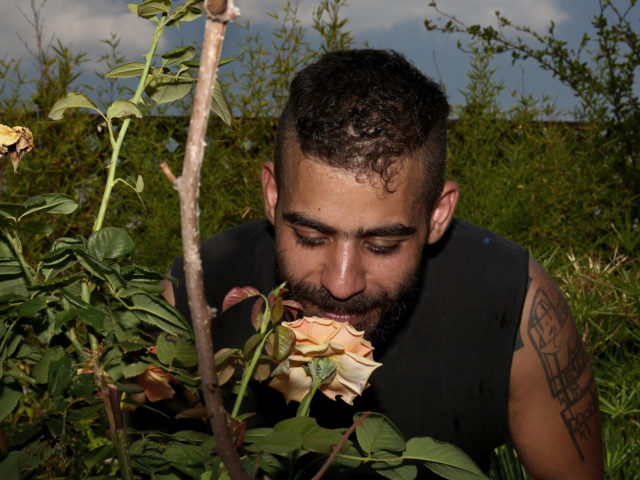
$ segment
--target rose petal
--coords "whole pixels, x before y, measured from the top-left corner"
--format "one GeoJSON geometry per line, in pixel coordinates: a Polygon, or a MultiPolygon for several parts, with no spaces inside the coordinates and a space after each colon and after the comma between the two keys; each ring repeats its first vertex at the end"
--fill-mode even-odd
{"type": "Polygon", "coordinates": [[[278,375],[268,384],[273,388],[281,392],[285,397],[287,403],[292,400],[300,402],[309,391],[311,387],[312,382],[311,378],[302,367],[293,367],[295,368],[290,368],[289,375],[278,375]]]}
{"type": "Polygon", "coordinates": [[[149,365],[144,373],[139,376],[135,383],[142,387],[147,398],[151,402],[155,402],[160,400],[173,398],[175,392],[169,384],[170,374],[159,368],[149,365]]]}
{"type": "Polygon", "coordinates": [[[345,323],[344,322],[343,326],[332,339],[333,342],[343,345],[345,350],[368,358],[372,358],[372,354],[373,348],[370,342],[364,339],[364,332],[359,331],[350,325],[345,323]]]}
{"type": "Polygon", "coordinates": [[[373,346],[364,338],[364,334],[347,323],[316,317],[306,317],[292,322],[282,323],[294,333],[296,340],[293,353],[274,370],[274,380],[269,384],[281,392],[287,400],[301,401],[310,389],[312,381],[302,366],[317,357],[330,357],[336,364],[336,375],[330,383],[319,388],[326,396],[335,400],[338,395],[347,403],[352,404],[354,399],[369,385],[368,380],[372,372],[382,364],[373,361],[373,346]]]}

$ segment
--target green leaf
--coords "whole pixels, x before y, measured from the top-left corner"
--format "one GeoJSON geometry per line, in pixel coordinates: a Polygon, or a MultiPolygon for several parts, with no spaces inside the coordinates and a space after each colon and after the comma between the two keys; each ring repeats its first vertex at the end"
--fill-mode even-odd
{"type": "Polygon", "coordinates": [[[177,341],[175,337],[166,333],[161,333],[158,337],[156,345],[156,353],[160,362],[166,365],[171,365],[176,355],[176,351],[177,341]]]}
{"type": "Polygon", "coordinates": [[[65,391],[70,385],[74,376],[74,372],[72,366],[73,362],[71,358],[64,356],[59,358],[52,360],[49,366],[48,377],[48,391],[54,400],[59,396],[63,395],[65,391]]]}
{"type": "Polygon", "coordinates": [[[104,322],[106,313],[102,310],[91,305],[84,301],[80,298],[72,294],[69,290],[63,289],[64,296],[73,306],[77,307],[74,311],[78,318],[86,325],[92,328],[98,333],[102,333],[104,329],[104,322]]]}
{"type": "Polygon", "coordinates": [[[308,365],[308,369],[312,379],[317,380],[319,385],[324,385],[330,383],[336,375],[337,366],[331,357],[314,357],[308,365]]]}
{"type": "MultiPolygon", "coordinates": [[[[360,426],[356,427],[356,434],[359,445],[367,455],[371,455],[375,451],[381,450],[398,451],[404,450],[405,446],[405,441],[402,435],[396,427],[384,415],[374,412],[369,415],[360,426]]],[[[354,423],[363,414],[359,413],[354,416],[354,423]]]]}
{"type": "Polygon", "coordinates": [[[105,227],[100,230],[91,234],[88,241],[88,247],[90,254],[101,260],[104,258],[113,259],[119,258],[124,256],[131,252],[135,247],[134,243],[130,236],[124,229],[115,227],[105,227]]]}
{"type": "Polygon", "coordinates": [[[192,59],[197,54],[195,47],[189,46],[184,46],[166,53],[162,55],[162,67],[170,67],[192,59]]]}
{"type": "Polygon", "coordinates": [[[62,119],[67,109],[72,108],[88,108],[97,112],[102,115],[103,115],[99,109],[89,98],[82,94],[68,92],[66,96],[56,101],[49,113],[49,118],[52,120],[58,120],[62,119]]]}
{"type": "Polygon", "coordinates": [[[487,479],[483,472],[473,461],[470,457],[457,447],[449,443],[437,441],[429,437],[420,437],[410,439],[407,443],[407,447],[402,457],[416,460],[423,461],[428,468],[437,474],[448,479],[472,480],[487,479]]]}
{"type": "Polygon", "coordinates": [[[185,367],[192,367],[197,365],[197,352],[194,344],[187,340],[183,338],[178,338],[178,341],[176,345],[175,358],[185,367]]]}
{"type": "Polygon", "coordinates": [[[245,343],[243,347],[243,352],[246,357],[251,357],[255,349],[260,343],[263,339],[267,333],[256,333],[249,337],[245,343]]]}
{"type": "Polygon", "coordinates": [[[336,445],[342,437],[344,432],[340,429],[327,429],[319,426],[314,418],[301,416],[284,420],[278,423],[274,427],[274,432],[293,432],[299,435],[301,439],[301,444],[303,449],[324,454],[330,454],[332,446],[336,445]]]}
{"type": "Polygon", "coordinates": [[[150,18],[155,16],[159,14],[168,13],[171,8],[171,0],[145,0],[142,4],[138,5],[136,11],[137,15],[143,18],[150,18]]]}
{"type": "Polygon", "coordinates": [[[383,462],[373,462],[372,467],[378,474],[391,480],[412,480],[416,478],[418,471],[417,466],[408,464],[406,465],[392,466],[383,462]]]}
{"type": "Polygon", "coordinates": [[[152,76],[151,80],[145,89],[145,93],[156,103],[160,104],[165,103],[169,103],[180,99],[187,95],[191,90],[194,79],[186,73],[178,77],[162,74],[152,76]]]}
{"type": "Polygon", "coordinates": [[[141,62],[133,62],[124,64],[118,66],[109,71],[105,76],[107,78],[130,78],[139,76],[143,74],[145,64],[141,62]]]}
{"type": "MultiPolygon", "coordinates": [[[[30,294],[27,288],[27,281],[21,270],[19,274],[12,277],[5,277],[4,272],[0,273],[0,298],[5,298],[26,297],[30,294]]],[[[0,262],[0,271],[9,266],[0,262]]]]}
{"type": "Polygon", "coordinates": [[[129,309],[143,314],[137,316],[139,319],[145,322],[156,326],[169,333],[184,335],[190,338],[192,337],[192,332],[190,327],[178,311],[161,298],[152,297],[146,294],[133,294],[131,298],[133,304],[129,309]]]}
{"type": "Polygon", "coordinates": [[[276,325],[274,328],[273,357],[276,362],[280,362],[287,358],[292,351],[295,345],[295,334],[289,329],[281,325],[276,325]]]}
{"type": "Polygon", "coordinates": [[[79,204],[71,197],[67,195],[55,193],[50,193],[34,196],[23,203],[26,209],[19,219],[20,220],[26,216],[38,212],[44,212],[52,214],[58,213],[65,214],[69,214],[75,211],[79,204]]]}
{"type": "Polygon", "coordinates": [[[44,352],[40,361],[35,366],[33,370],[33,377],[37,383],[42,384],[48,382],[50,363],[63,357],[64,357],[64,350],[59,345],[48,349],[44,352]]]}
{"type": "Polygon", "coordinates": [[[24,207],[22,204],[14,203],[2,203],[0,206],[0,217],[10,219],[17,219],[24,211],[24,207]]]}
{"type": "Polygon", "coordinates": [[[142,118],[142,114],[136,104],[128,100],[116,100],[108,107],[107,112],[107,119],[120,118],[133,115],[138,118],[142,118]]]}
{"type": "Polygon", "coordinates": [[[46,297],[41,295],[27,301],[21,304],[18,308],[18,315],[23,318],[30,318],[35,317],[37,313],[38,313],[46,307],[46,297]]]}
{"type": "Polygon", "coordinates": [[[216,80],[214,84],[213,97],[213,101],[211,105],[211,109],[217,116],[221,118],[223,122],[227,125],[231,125],[232,119],[233,119],[232,115],[231,110],[222,91],[220,83],[216,80]]]}
{"type": "Polygon", "coordinates": [[[300,449],[302,446],[302,437],[297,433],[289,431],[285,431],[275,432],[275,431],[259,439],[252,444],[246,447],[247,450],[253,452],[262,452],[268,454],[276,454],[285,455],[300,449]]]}
{"type": "Polygon", "coordinates": [[[0,478],[3,478],[5,480],[20,480],[20,463],[21,451],[13,450],[8,455],[0,464],[0,478]]]}
{"type": "Polygon", "coordinates": [[[48,235],[53,232],[53,228],[46,223],[39,221],[30,221],[23,223],[19,224],[19,228],[20,230],[28,233],[44,235],[48,235]]]}
{"type": "Polygon", "coordinates": [[[4,383],[4,385],[0,385],[0,421],[2,420],[14,410],[22,396],[21,390],[15,390],[4,383]]]}
{"type": "Polygon", "coordinates": [[[190,7],[186,8],[175,17],[173,21],[170,22],[166,25],[171,26],[177,25],[181,22],[189,22],[198,19],[202,15],[202,11],[197,8],[190,7]]]}
{"type": "Polygon", "coordinates": [[[124,378],[131,378],[139,375],[143,373],[147,368],[148,364],[147,362],[140,361],[136,362],[127,364],[122,364],[122,373],[124,378]]]}

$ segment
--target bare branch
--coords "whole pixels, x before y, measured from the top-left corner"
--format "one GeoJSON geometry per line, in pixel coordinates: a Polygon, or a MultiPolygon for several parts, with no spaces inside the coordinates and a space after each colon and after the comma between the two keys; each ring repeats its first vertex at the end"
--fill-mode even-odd
{"type": "Polygon", "coordinates": [[[199,195],[200,175],[206,143],[205,137],[215,81],[227,20],[233,18],[239,13],[233,4],[233,0],[224,3],[227,9],[223,12],[219,12],[221,2],[209,0],[206,4],[207,14],[201,60],[182,173],[179,186],[185,278],[189,306],[194,332],[204,399],[210,424],[216,438],[217,450],[232,479],[250,479],[241,464],[231,436],[215,369],[213,340],[211,332],[212,310],[207,306],[202,277],[202,269],[199,245],[200,241],[199,228],[199,195]]]}

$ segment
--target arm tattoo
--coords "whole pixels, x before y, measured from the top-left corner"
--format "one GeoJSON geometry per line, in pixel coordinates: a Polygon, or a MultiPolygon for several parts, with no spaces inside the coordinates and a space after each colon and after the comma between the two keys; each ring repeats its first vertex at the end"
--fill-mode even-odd
{"type": "Polygon", "coordinates": [[[588,422],[598,411],[597,391],[594,379],[587,367],[588,359],[577,332],[571,328],[569,307],[562,299],[554,305],[544,290],[539,287],[535,294],[528,323],[528,335],[541,360],[552,397],[562,405],[562,418],[580,457],[584,462],[584,456],[578,440],[588,438],[591,434],[588,422]]]}

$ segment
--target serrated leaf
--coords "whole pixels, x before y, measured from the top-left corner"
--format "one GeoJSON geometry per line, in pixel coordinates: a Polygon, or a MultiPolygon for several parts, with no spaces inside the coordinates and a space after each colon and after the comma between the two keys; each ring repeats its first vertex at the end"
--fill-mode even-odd
{"type": "Polygon", "coordinates": [[[195,47],[189,46],[183,46],[162,55],[162,67],[170,67],[192,59],[197,54],[195,47]]]}
{"type": "Polygon", "coordinates": [[[175,357],[177,361],[185,367],[192,367],[197,365],[197,352],[194,344],[190,342],[183,338],[179,338],[176,345],[175,357]]]}
{"type": "Polygon", "coordinates": [[[176,349],[177,339],[173,336],[166,333],[161,333],[158,337],[156,344],[156,353],[160,362],[166,365],[171,365],[176,355],[176,349]]]}
{"type": "Polygon", "coordinates": [[[52,120],[58,120],[62,119],[67,109],[74,108],[87,108],[102,114],[100,110],[89,98],[82,94],[70,92],[62,98],[55,102],[49,114],[49,118],[52,120]]]}
{"type": "MultiPolygon", "coordinates": [[[[396,451],[401,451],[405,449],[405,441],[402,435],[392,422],[388,418],[381,414],[373,412],[367,417],[362,424],[356,428],[356,434],[359,445],[367,455],[371,455],[375,451],[381,450],[396,451]]],[[[357,421],[361,414],[354,415],[354,422],[357,421]]]]}
{"type": "Polygon", "coordinates": [[[139,319],[145,322],[156,326],[169,333],[184,335],[190,338],[192,337],[192,332],[189,326],[179,312],[173,307],[159,298],[151,297],[146,294],[136,294],[131,297],[133,304],[130,309],[134,311],[140,311],[139,319]]]}
{"type": "Polygon", "coordinates": [[[295,345],[295,334],[290,329],[280,325],[276,325],[274,329],[273,338],[273,353],[272,353],[274,361],[281,362],[290,355],[295,345]]]}
{"type": "Polygon", "coordinates": [[[91,234],[88,241],[88,249],[91,254],[100,260],[104,258],[113,259],[119,258],[124,256],[131,252],[135,247],[133,241],[129,235],[124,229],[115,227],[105,227],[100,230],[91,234]]]}
{"type": "Polygon", "coordinates": [[[435,473],[447,479],[478,480],[487,478],[479,467],[474,463],[472,459],[456,446],[445,442],[441,442],[429,437],[419,437],[410,439],[407,443],[403,457],[425,462],[426,466],[435,473]]]}
{"type": "Polygon", "coordinates": [[[245,343],[243,347],[243,352],[246,357],[251,357],[255,349],[260,343],[266,334],[266,333],[257,333],[250,336],[245,343]]]}
{"type": "MultiPolygon", "coordinates": [[[[131,78],[141,76],[144,70],[145,64],[141,62],[131,62],[129,63],[123,64],[116,67],[109,71],[105,76],[107,78],[131,78]]],[[[133,6],[137,8],[137,4],[133,6]]]]}
{"type": "Polygon", "coordinates": [[[147,369],[148,363],[141,361],[127,364],[122,364],[122,373],[124,378],[129,378],[137,376],[143,373],[147,369]]]}
{"type": "Polygon", "coordinates": [[[230,290],[226,295],[223,301],[222,308],[222,313],[228,309],[243,300],[261,294],[258,290],[253,287],[248,286],[246,287],[236,287],[230,290]]]}
{"type": "Polygon", "coordinates": [[[122,118],[128,116],[134,115],[138,118],[142,118],[142,114],[136,104],[128,100],[116,100],[108,107],[107,112],[107,119],[118,118],[122,118]]]}
{"type": "Polygon", "coordinates": [[[222,91],[220,83],[216,80],[214,84],[213,97],[213,101],[211,104],[211,109],[217,116],[221,118],[223,122],[227,125],[231,125],[233,118],[230,108],[222,91]]]}

